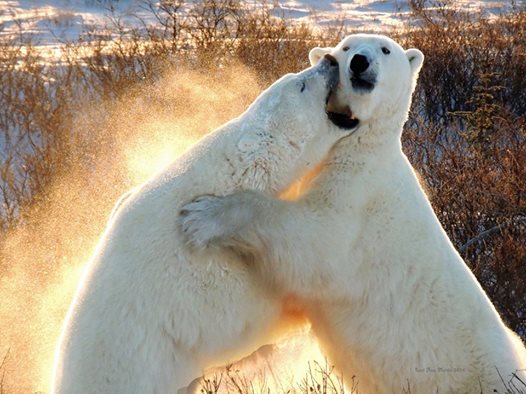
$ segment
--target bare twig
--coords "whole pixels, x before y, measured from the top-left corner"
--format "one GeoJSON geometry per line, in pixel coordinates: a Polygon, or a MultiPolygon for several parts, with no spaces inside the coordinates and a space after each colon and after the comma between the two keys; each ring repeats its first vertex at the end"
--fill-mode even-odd
{"type": "Polygon", "coordinates": [[[472,245],[491,235],[500,231],[504,228],[509,226],[518,222],[522,222],[526,223],[526,217],[515,218],[509,219],[505,221],[482,232],[476,236],[472,238],[462,245],[459,249],[460,252],[463,252],[472,245]]]}

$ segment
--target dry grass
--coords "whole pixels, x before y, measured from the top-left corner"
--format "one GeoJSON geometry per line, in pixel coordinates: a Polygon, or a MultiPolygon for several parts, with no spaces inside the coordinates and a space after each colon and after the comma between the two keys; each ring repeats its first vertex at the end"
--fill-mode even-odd
{"type": "MultiPolygon", "coordinates": [[[[184,17],[178,11],[179,1],[166,1],[160,9],[147,0],[142,4],[156,15],[158,27],[129,28],[115,15],[107,31],[88,31],[81,41],[68,44],[59,65],[44,64],[30,38],[24,35],[0,43],[0,295],[5,313],[6,304],[19,321],[3,315],[0,328],[0,393],[30,392],[28,369],[43,368],[40,351],[48,356],[49,348],[41,346],[41,337],[57,334],[35,323],[44,312],[54,328],[61,320],[70,292],[58,289],[66,282],[73,288],[75,281],[63,274],[64,267],[77,267],[88,256],[118,195],[150,174],[146,162],[158,159],[157,147],[186,142],[166,155],[173,157],[196,136],[238,114],[263,86],[285,73],[306,67],[309,48],[334,44],[347,32],[341,25],[329,31],[315,31],[310,27],[271,16],[269,6],[249,10],[236,0],[208,0],[196,3],[184,17]],[[140,146],[144,161],[130,165],[140,146]],[[158,132],[158,119],[171,130],[158,132]],[[199,101],[204,91],[209,101],[199,101]],[[81,211],[82,224],[74,215],[81,211]],[[183,136],[183,128],[194,134],[183,136]]],[[[526,78],[526,11],[519,9],[494,21],[442,6],[430,11],[418,0],[412,0],[413,14],[406,30],[389,32],[405,46],[419,47],[427,56],[403,139],[405,151],[425,182],[433,205],[452,241],[475,273],[508,325],[526,339],[526,78]]],[[[323,381],[306,383],[301,392],[325,394],[329,388],[323,381]]]]}
{"type": "Polygon", "coordinates": [[[265,371],[260,376],[255,377],[246,375],[243,370],[239,370],[232,365],[226,367],[224,371],[208,376],[203,377],[200,387],[201,394],[222,394],[226,393],[239,394],[269,394],[275,390],[280,394],[359,394],[358,385],[354,377],[348,380],[347,385],[347,389],[344,389],[343,377],[337,374],[332,366],[327,362],[323,364],[315,361],[308,362],[308,369],[306,373],[299,384],[295,386],[281,384],[279,389],[271,387],[267,384],[267,375],[265,371]]]}

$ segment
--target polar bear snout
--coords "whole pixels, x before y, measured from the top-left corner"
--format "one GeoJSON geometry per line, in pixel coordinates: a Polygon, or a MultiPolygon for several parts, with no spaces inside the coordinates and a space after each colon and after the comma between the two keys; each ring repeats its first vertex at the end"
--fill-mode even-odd
{"type": "Polygon", "coordinates": [[[377,81],[377,76],[374,53],[368,46],[363,46],[350,55],[350,62],[348,68],[352,88],[360,93],[370,93],[374,88],[377,81]]]}
{"type": "Polygon", "coordinates": [[[313,68],[326,77],[326,82],[327,94],[325,100],[325,112],[329,120],[340,129],[347,130],[353,130],[357,128],[359,122],[358,119],[354,118],[348,106],[342,109],[335,107],[335,96],[340,84],[340,69],[338,60],[332,54],[325,54],[317,64],[313,68]]]}
{"type": "Polygon", "coordinates": [[[337,60],[334,56],[328,54],[313,68],[326,77],[327,84],[327,89],[329,90],[328,94],[339,85],[339,64],[337,60]]]}
{"type": "Polygon", "coordinates": [[[351,75],[351,82],[352,88],[358,91],[363,92],[369,92],[373,90],[375,86],[377,77],[376,73],[371,66],[372,62],[369,56],[365,54],[356,53],[352,58],[349,66],[351,75]]]}
{"type": "Polygon", "coordinates": [[[361,74],[367,70],[370,64],[366,56],[360,54],[356,54],[352,59],[350,65],[351,70],[354,74],[359,76],[361,74]]]}
{"type": "MultiPolygon", "coordinates": [[[[336,58],[329,54],[324,55],[323,63],[328,64],[329,72],[328,82],[329,94],[338,86],[339,82],[339,64],[336,58]]],[[[327,99],[328,101],[328,96],[327,99]]]]}

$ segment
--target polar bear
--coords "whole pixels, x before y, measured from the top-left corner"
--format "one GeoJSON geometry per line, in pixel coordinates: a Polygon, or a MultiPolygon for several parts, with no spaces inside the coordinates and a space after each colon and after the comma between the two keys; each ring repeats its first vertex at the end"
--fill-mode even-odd
{"type": "Polygon", "coordinates": [[[233,361],[276,339],[274,335],[290,321],[282,312],[282,300],[254,279],[245,263],[229,252],[200,256],[193,254],[177,231],[178,214],[182,204],[203,193],[227,194],[246,187],[276,194],[315,164],[319,163],[337,141],[353,131],[344,125],[330,120],[326,113],[327,98],[338,82],[339,71],[334,58],[328,56],[317,65],[299,73],[286,75],[261,94],[242,115],[204,138],[167,168],[120,201],[85,272],[68,313],[55,358],[52,393],[113,393],[174,393],[202,374],[204,369],[233,361]]]}
{"type": "Polygon", "coordinates": [[[182,227],[190,243],[198,249],[211,245],[226,247],[250,258],[259,268],[260,277],[275,284],[282,294],[297,297],[329,357],[345,376],[356,376],[361,393],[503,393],[514,384],[521,388],[525,386],[526,350],[518,337],[506,327],[476,279],[454,248],[440,224],[409,162],[401,149],[401,131],[409,110],[411,98],[424,57],[418,49],[405,49],[385,36],[358,34],[347,37],[334,48],[319,48],[310,52],[313,64],[329,52],[339,61],[341,83],[329,103],[335,113],[359,123],[357,130],[334,147],[308,191],[296,202],[282,201],[257,192],[243,191],[224,197],[202,196],[185,206],[182,227]]]}

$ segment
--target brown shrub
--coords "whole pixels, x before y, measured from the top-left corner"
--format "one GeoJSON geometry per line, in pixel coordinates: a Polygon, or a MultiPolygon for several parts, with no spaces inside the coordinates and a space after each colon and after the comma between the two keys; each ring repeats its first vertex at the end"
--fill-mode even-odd
{"type": "Polygon", "coordinates": [[[426,182],[432,203],[439,218],[456,247],[476,275],[504,319],[524,339],[526,335],[526,229],[526,80],[520,76],[526,72],[526,41],[522,39],[526,33],[526,12],[519,9],[496,20],[490,20],[482,15],[465,14],[458,10],[440,5],[433,9],[425,9],[421,2],[413,1],[414,19],[420,23],[399,39],[406,45],[418,47],[425,53],[426,58],[413,104],[412,115],[404,134],[404,145],[410,159],[426,182]]]}

